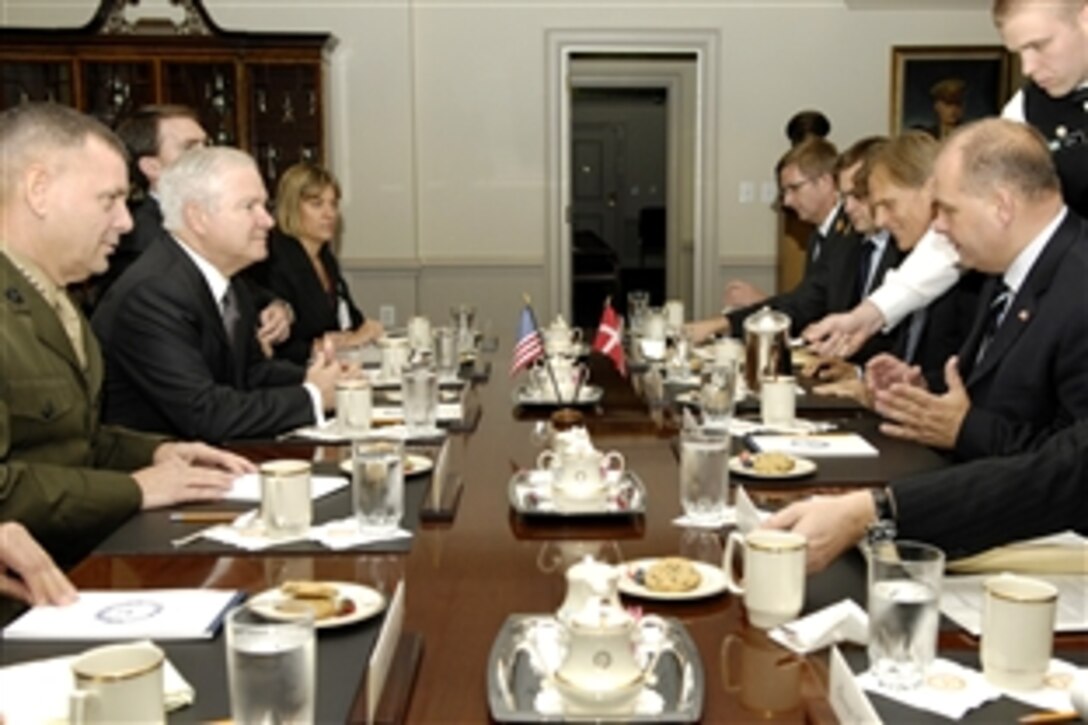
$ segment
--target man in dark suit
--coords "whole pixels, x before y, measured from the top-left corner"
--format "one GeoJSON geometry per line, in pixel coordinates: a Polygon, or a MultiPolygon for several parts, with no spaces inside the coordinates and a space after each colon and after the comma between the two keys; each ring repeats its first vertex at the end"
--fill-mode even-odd
{"type": "Polygon", "coordinates": [[[938,396],[917,382],[897,382],[877,392],[876,408],[888,421],[881,427],[886,433],[953,451],[962,460],[1034,449],[1053,432],[1088,414],[1088,298],[1083,287],[1088,277],[1088,223],[1064,207],[1054,163],[1041,136],[1035,129],[1006,120],[989,119],[966,126],[951,137],[937,160],[935,179],[936,218],[933,227],[952,241],[965,265],[994,276],[982,290],[976,320],[958,355],[944,366],[948,391],[938,396]]]}
{"type": "Polygon", "coordinates": [[[824,315],[818,311],[829,303],[828,295],[840,292],[838,275],[851,269],[856,273],[859,242],[840,203],[835,177],[835,170],[838,156],[834,146],[821,138],[809,138],[787,152],[779,162],[779,182],[784,205],[795,211],[800,219],[816,226],[806,245],[806,268],[802,280],[794,289],[712,319],[694,322],[688,325],[688,331],[696,341],[720,334],[742,335],[744,319],[764,306],[784,311],[791,317],[793,334],[797,334],[809,322],[824,315]]]}
{"type": "Polygon", "coordinates": [[[874,524],[891,522],[898,537],[937,544],[951,559],[969,556],[993,547],[1072,529],[1088,536],[1088,420],[1083,419],[1057,433],[1035,452],[1001,457],[990,457],[894,481],[886,489],[860,491],[838,496],[820,496],[790,505],[770,518],[765,526],[796,531],[807,536],[807,559],[810,570],[820,570],[841,553],[859,542],[874,524]]]}
{"type": "Polygon", "coordinates": [[[235,275],[267,255],[267,234],[273,223],[265,207],[268,197],[252,157],[233,148],[197,148],[183,155],[163,176],[159,185],[165,228],[173,235],[153,244],[111,289],[94,315],[93,325],[105,351],[108,371],[104,420],[144,430],[185,435],[211,441],[272,436],[322,420],[324,411],[334,407],[335,384],[342,373],[330,350],[318,353],[309,368],[263,357],[257,338],[257,313],[248,289],[235,275]]]}
{"type": "Polygon", "coordinates": [[[128,188],[123,146],[112,133],[95,120],[66,107],[52,104],[23,104],[0,114],[0,359],[0,520],[20,521],[63,566],[73,564],[134,512],[184,501],[219,498],[235,473],[254,469],[239,457],[198,444],[166,442],[161,438],[99,423],[103,367],[99,344],[64,288],[103,270],[120,234],[132,224],[123,202],[128,188]]]}
{"type": "MultiPolygon", "coordinates": [[[[133,193],[128,206],[134,222],[132,230],[122,236],[106,273],[91,280],[92,290],[84,307],[89,315],[111,286],[141,254],[166,235],[158,195],[158,183],[164,172],[186,151],[207,145],[208,138],[194,110],[182,105],[148,105],[140,108],[118,126],[118,134],[129,150],[133,193]]],[[[261,314],[258,336],[267,357],[271,355],[272,347],[288,338],[293,317],[291,308],[265,289],[251,281],[247,281],[261,314]]]]}

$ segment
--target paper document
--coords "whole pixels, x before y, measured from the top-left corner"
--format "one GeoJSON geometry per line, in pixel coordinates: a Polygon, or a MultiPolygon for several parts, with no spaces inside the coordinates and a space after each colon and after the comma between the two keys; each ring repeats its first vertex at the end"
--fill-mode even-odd
{"type": "Polygon", "coordinates": [[[191,589],[160,589],[156,590],[82,590],[76,603],[65,607],[41,606],[32,608],[2,631],[3,638],[10,640],[69,640],[86,641],[142,639],[169,640],[209,639],[213,637],[227,609],[241,599],[241,593],[235,590],[191,589]]]}
{"type": "MultiPolygon", "coordinates": [[[[984,595],[983,582],[992,575],[972,575],[968,576],[946,576],[942,583],[940,611],[970,633],[978,637],[981,633],[981,617],[984,595]]],[[[1033,574],[1032,578],[1046,581],[1057,587],[1059,592],[1055,628],[1056,632],[1075,632],[1088,631],[1088,579],[1082,575],[1043,575],[1033,574]]]]}
{"type": "Polygon", "coordinates": [[[879,451],[862,436],[855,433],[830,433],[824,434],[801,436],[763,435],[754,435],[749,437],[750,444],[757,452],[781,452],[807,458],[834,457],[871,457],[879,455],[879,451]]]}
{"type": "MultiPolygon", "coordinates": [[[[259,474],[252,473],[239,476],[233,480],[231,490],[223,497],[227,500],[250,502],[261,502],[261,490],[259,474]]],[[[316,500],[343,488],[348,485],[348,479],[341,476],[311,476],[311,499],[316,500]]]]}

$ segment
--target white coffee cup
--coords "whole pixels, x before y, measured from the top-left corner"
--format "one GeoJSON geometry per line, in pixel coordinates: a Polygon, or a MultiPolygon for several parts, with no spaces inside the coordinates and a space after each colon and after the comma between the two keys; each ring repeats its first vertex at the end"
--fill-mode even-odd
{"type": "Polygon", "coordinates": [[[750,623],[761,629],[769,629],[794,619],[800,614],[804,602],[806,538],[798,533],[757,528],[746,535],[736,531],[731,532],[727,542],[723,563],[727,586],[732,593],[742,596],[750,623]],[[744,574],[743,580],[738,582],[734,574],[734,558],[737,546],[744,550],[743,564],[744,574]]]}
{"type": "Polygon", "coordinates": [[[69,718],[72,723],[116,723],[120,722],[165,723],[163,680],[164,652],[149,641],[96,647],[79,655],[71,665],[76,689],[69,695],[69,718]]]}
{"type": "Polygon", "coordinates": [[[371,428],[372,406],[372,394],[370,386],[365,380],[357,379],[339,381],[336,385],[336,411],[337,423],[341,433],[347,436],[360,435],[365,433],[371,428]]]}
{"type": "Polygon", "coordinates": [[[675,331],[683,327],[685,315],[684,301],[674,299],[666,301],[663,309],[665,318],[665,323],[668,330],[675,331]]]}
{"type": "Polygon", "coordinates": [[[987,680],[1000,687],[1021,690],[1036,689],[1042,687],[1051,657],[1058,591],[1055,587],[1046,581],[1010,574],[988,578],[984,583],[985,594],[982,617],[981,660],[984,674],[987,680]]]}
{"type": "Polygon", "coordinates": [[[414,316],[408,320],[407,329],[407,334],[410,347],[415,350],[428,350],[432,349],[431,326],[429,319],[422,316],[414,316]]]}
{"type": "Polygon", "coordinates": [[[765,377],[761,382],[761,417],[764,425],[789,425],[795,422],[796,416],[796,398],[795,378],[791,376],[765,377]]]}
{"type": "Polygon", "coordinates": [[[261,486],[261,498],[260,515],[267,535],[274,537],[289,537],[304,534],[309,528],[312,522],[311,476],[312,465],[308,461],[289,459],[265,461],[258,467],[261,486]]]}

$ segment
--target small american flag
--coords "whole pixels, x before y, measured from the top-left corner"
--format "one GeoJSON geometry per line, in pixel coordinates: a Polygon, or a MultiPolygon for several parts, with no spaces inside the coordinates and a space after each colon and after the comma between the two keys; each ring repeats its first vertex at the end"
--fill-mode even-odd
{"type": "Polygon", "coordinates": [[[530,364],[543,355],[543,344],[530,308],[527,304],[523,309],[519,321],[517,339],[513,352],[513,357],[509,375],[514,376],[519,370],[527,368],[530,364]]]}

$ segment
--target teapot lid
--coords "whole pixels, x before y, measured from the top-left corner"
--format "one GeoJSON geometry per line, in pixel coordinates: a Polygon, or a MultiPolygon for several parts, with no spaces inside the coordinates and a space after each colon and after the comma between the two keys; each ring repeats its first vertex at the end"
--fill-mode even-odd
{"type": "Polygon", "coordinates": [[[769,306],[765,306],[747,317],[744,324],[746,330],[755,333],[777,333],[788,329],[790,325],[790,318],[782,312],[772,310],[769,306]]]}
{"type": "Polygon", "coordinates": [[[559,328],[567,328],[568,324],[565,320],[562,314],[558,314],[555,320],[552,324],[552,327],[559,328]]]}

